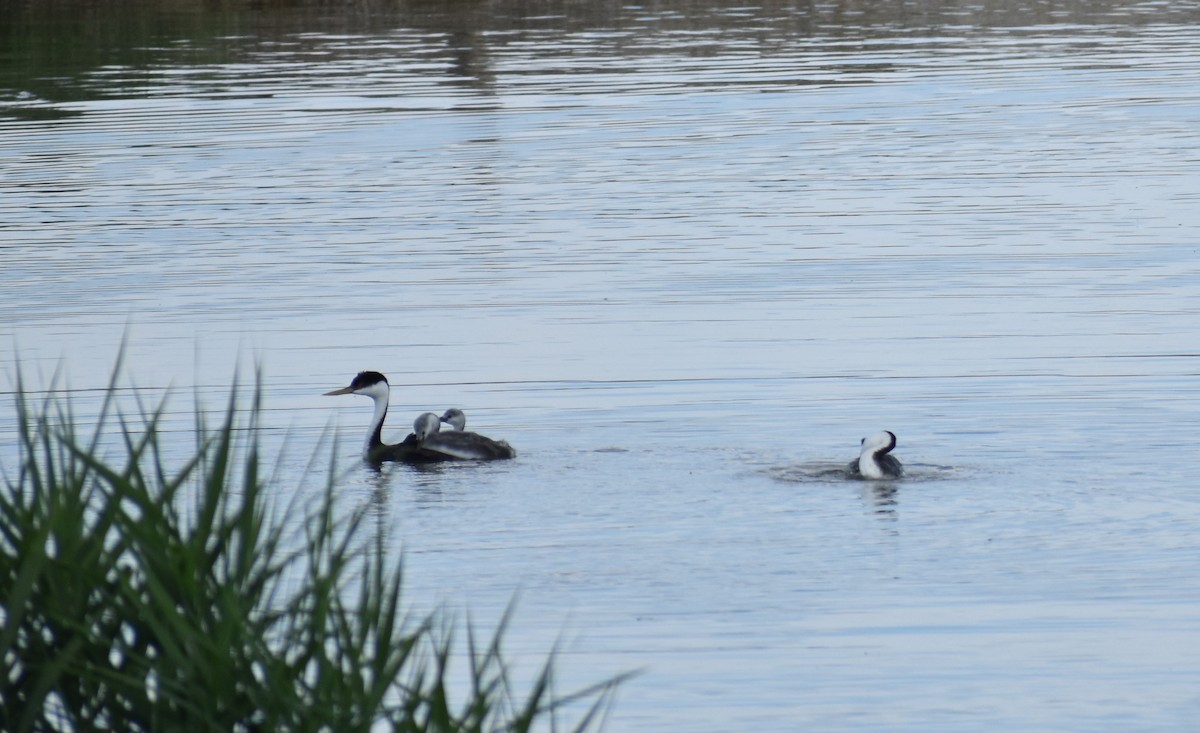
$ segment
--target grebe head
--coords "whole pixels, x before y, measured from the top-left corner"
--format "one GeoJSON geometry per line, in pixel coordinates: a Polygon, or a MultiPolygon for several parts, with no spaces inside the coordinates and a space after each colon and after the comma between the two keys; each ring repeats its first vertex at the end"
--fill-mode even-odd
{"type": "Polygon", "coordinates": [[[331,396],[347,394],[358,394],[368,396],[374,399],[386,398],[389,390],[388,381],[383,374],[373,371],[364,371],[357,374],[348,386],[325,393],[324,396],[331,396]]]}
{"type": "Polygon", "coordinates": [[[890,431],[883,431],[862,439],[860,455],[880,455],[888,453],[895,448],[897,440],[895,434],[890,431]]]}
{"type": "Polygon", "coordinates": [[[440,419],[433,413],[428,412],[422,414],[417,417],[413,424],[413,431],[418,441],[423,441],[431,435],[438,433],[440,426],[440,419]]]}
{"type": "Polygon", "coordinates": [[[446,410],[440,418],[440,421],[449,424],[455,431],[462,431],[465,429],[466,419],[464,412],[457,408],[451,408],[446,410]]]}
{"type": "Polygon", "coordinates": [[[383,423],[387,413],[389,402],[389,386],[386,378],[382,373],[371,371],[363,371],[356,375],[349,386],[325,393],[325,397],[348,394],[356,394],[370,397],[374,404],[374,414],[364,444],[363,454],[367,456],[384,446],[381,436],[383,423]]]}

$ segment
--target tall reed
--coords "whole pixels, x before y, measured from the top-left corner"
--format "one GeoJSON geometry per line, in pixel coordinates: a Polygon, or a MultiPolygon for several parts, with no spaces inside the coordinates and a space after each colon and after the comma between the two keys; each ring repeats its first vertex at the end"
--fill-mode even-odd
{"type": "Polygon", "coordinates": [[[49,396],[35,406],[18,378],[15,402],[18,466],[4,468],[0,504],[0,731],[337,732],[590,730],[601,726],[619,678],[570,695],[554,693],[552,652],[526,691],[517,694],[500,647],[505,623],[482,645],[468,627],[465,652],[454,643],[453,620],[440,614],[411,618],[402,605],[400,570],[381,542],[360,539],[361,511],[338,519],[331,471],[317,508],[303,514],[303,540],[293,538],[295,506],[277,506],[254,438],[260,412],[258,399],[244,412],[231,395],[218,427],[209,429],[197,410],[195,450],[181,465],[169,466],[164,454],[163,404],[128,417],[115,407],[115,375],[90,436],[79,436],[69,402],[49,396]],[[564,708],[575,720],[563,724],[564,708]]]}

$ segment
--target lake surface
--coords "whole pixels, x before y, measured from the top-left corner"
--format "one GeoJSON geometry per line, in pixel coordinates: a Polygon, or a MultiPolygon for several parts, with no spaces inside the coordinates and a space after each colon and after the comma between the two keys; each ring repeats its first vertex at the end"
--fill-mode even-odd
{"type": "MultiPolygon", "coordinates": [[[[173,390],[167,428],[189,450],[194,396],[217,409],[239,369],[244,386],[262,366],[265,446],[288,457],[277,477],[281,498],[322,483],[327,429],[338,429],[338,497],[348,510],[364,506],[404,559],[413,607],[461,609],[487,628],[518,593],[508,652],[531,672],[557,640],[563,690],[635,668],[606,725],[609,731],[1188,731],[1200,715],[1200,513],[1195,446],[1200,410],[1200,4],[1184,3],[895,4],[884,10],[853,5],[662,3],[648,5],[501,3],[181,12],[168,6],[123,14],[83,5],[73,14],[0,2],[0,349],[7,392],[19,365],[35,392],[59,377],[85,420],[127,334],[125,383],[151,402],[173,390]],[[512,463],[372,470],[357,461],[370,403],[358,397],[321,398],[364,368],[386,372],[393,385],[389,440],[398,440],[418,412],[462,406],[474,430],[510,441],[520,453],[512,463]],[[910,476],[894,483],[846,481],[825,470],[855,457],[862,436],[893,429],[910,476]]],[[[13,455],[12,409],[0,410],[0,456],[13,455]]]]}

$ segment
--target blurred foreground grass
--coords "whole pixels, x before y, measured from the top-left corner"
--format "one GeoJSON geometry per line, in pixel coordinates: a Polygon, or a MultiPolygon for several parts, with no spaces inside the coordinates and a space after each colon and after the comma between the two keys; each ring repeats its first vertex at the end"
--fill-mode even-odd
{"type": "Polygon", "coordinates": [[[140,406],[133,417],[115,409],[115,375],[90,435],[81,437],[68,402],[51,396],[33,404],[19,379],[14,401],[20,465],[3,467],[0,508],[0,731],[337,731],[467,731],[590,730],[600,727],[619,678],[561,696],[553,687],[553,653],[524,692],[516,692],[500,647],[505,622],[485,644],[468,627],[463,650],[445,613],[413,618],[403,610],[400,569],[378,541],[363,541],[357,532],[363,514],[337,519],[330,477],[316,509],[303,512],[271,502],[255,437],[260,405],[241,410],[231,396],[219,425],[209,429],[197,408],[195,453],[181,465],[165,466],[158,427],[164,408],[140,406]]]}

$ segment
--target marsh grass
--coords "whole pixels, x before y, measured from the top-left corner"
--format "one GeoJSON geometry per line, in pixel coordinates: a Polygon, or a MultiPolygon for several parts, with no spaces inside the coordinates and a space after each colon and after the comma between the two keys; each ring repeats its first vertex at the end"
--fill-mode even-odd
{"type": "Polygon", "coordinates": [[[433,731],[589,730],[601,726],[618,678],[567,696],[554,692],[552,651],[525,690],[517,693],[501,648],[505,620],[486,643],[467,627],[463,652],[452,620],[439,613],[412,619],[403,610],[399,564],[389,558],[381,541],[360,540],[363,513],[337,517],[331,471],[315,510],[276,505],[254,438],[260,410],[257,398],[247,411],[231,396],[218,426],[210,429],[197,409],[195,453],[176,467],[165,465],[162,403],[149,410],[141,403],[132,417],[115,408],[115,375],[90,436],[80,437],[68,402],[50,396],[34,405],[18,377],[15,405],[20,458],[14,471],[5,466],[0,509],[0,731],[32,731],[433,731]],[[302,526],[302,541],[289,535],[302,526]]]}

